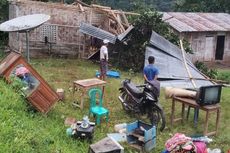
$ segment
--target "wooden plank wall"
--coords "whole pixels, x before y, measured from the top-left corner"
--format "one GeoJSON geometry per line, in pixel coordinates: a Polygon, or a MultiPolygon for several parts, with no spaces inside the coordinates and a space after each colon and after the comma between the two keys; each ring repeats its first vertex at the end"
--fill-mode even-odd
{"type": "MultiPolygon", "coordinates": [[[[184,37],[189,41],[194,52],[194,54],[192,55],[188,55],[193,62],[198,61],[196,60],[201,61],[214,62],[215,60],[215,55],[216,47],[218,32],[198,32],[194,33],[187,33],[183,34],[183,38],[184,37]]],[[[222,34],[226,35],[225,36],[225,46],[223,58],[222,62],[229,62],[230,56],[230,32],[226,32],[222,34]]]]}

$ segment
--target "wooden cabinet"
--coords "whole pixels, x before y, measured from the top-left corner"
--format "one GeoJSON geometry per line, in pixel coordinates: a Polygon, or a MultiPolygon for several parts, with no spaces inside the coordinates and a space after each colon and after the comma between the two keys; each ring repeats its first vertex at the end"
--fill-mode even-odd
{"type": "Polygon", "coordinates": [[[43,113],[47,113],[51,108],[59,99],[58,95],[30,64],[26,62],[24,58],[18,53],[14,52],[12,52],[2,60],[0,64],[0,76],[4,78],[7,82],[11,83],[14,81],[21,81],[22,85],[22,90],[25,96],[30,103],[39,111],[43,113]]]}

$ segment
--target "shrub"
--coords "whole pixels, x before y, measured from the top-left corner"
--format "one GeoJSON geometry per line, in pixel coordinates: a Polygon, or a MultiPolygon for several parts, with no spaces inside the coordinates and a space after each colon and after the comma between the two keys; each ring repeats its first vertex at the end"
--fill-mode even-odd
{"type": "Polygon", "coordinates": [[[209,69],[203,62],[197,61],[195,63],[196,68],[198,68],[198,70],[199,70],[206,75],[212,79],[217,79],[218,73],[219,72],[215,69],[209,69]]]}

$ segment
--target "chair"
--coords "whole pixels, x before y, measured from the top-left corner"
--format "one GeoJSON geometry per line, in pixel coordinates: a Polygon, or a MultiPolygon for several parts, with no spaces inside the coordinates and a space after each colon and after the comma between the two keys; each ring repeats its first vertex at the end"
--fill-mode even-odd
{"type": "Polygon", "coordinates": [[[90,108],[89,115],[90,117],[91,113],[94,115],[96,115],[96,124],[99,125],[100,123],[100,118],[105,115],[106,117],[106,122],[108,122],[108,117],[109,113],[108,109],[104,108],[102,104],[103,104],[103,97],[102,90],[98,88],[93,88],[89,90],[88,94],[90,98],[90,108]]]}

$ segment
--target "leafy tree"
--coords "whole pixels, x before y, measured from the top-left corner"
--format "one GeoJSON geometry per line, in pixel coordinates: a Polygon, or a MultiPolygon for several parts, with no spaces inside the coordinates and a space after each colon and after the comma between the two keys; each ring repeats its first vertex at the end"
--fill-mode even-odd
{"type": "Polygon", "coordinates": [[[175,4],[175,11],[195,12],[229,12],[230,10],[230,1],[228,0],[177,0],[175,4]]]}
{"type": "Polygon", "coordinates": [[[117,45],[114,49],[119,54],[114,54],[113,57],[113,64],[114,64],[124,69],[131,69],[136,72],[142,70],[144,65],[144,61],[143,61],[145,54],[145,49],[150,39],[153,30],[163,36],[167,39],[172,41],[173,42],[178,44],[179,40],[177,36],[172,33],[169,29],[169,28],[168,24],[162,21],[162,14],[157,13],[159,12],[149,10],[149,11],[142,12],[140,16],[133,21],[134,28],[131,33],[127,36],[126,41],[127,45],[121,43],[117,45]]]}
{"type": "MultiPolygon", "coordinates": [[[[8,20],[8,4],[7,0],[1,0],[0,3],[0,11],[1,9],[0,14],[0,23],[5,21],[8,20]]],[[[0,48],[7,43],[8,38],[8,34],[4,32],[1,32],[0,30],[0,48]]]]}
{"type": "Polygon", "coordinates": [[[114,9],[121,9],[127,11],[133,11],[137,12],[137,8],[136,10],[137,6],[139,10],[140,6],[146,9],[147,8],[155,9],[161,11],[170,11],[172,8],[173,4],[173,0],[142,0],[144,1],[136,0],[94,0],[99,4],[109,6],[113,8],[114,9]]]}

